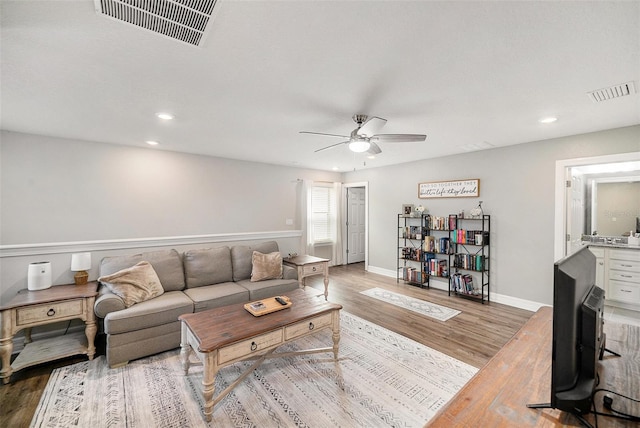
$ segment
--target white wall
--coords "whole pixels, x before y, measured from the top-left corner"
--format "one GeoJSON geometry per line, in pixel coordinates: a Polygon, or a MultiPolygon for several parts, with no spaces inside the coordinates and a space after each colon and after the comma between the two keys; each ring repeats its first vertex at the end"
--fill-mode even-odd
{"type": "MultiPolygon", "coordinates": [[[[94,267],[103,255],[134,253],[147,246],[182,248],[223,244],[226,234],[254,239],[262,237],[278,240],[284,252],[295,251],[301,253],[298,231],[302,228],[298,211],[299,179],[323,181],[341,181],[341,174],[162,151],[151,148],[136,148],[15,133],[3,131],[0,135],[0,303],[4,303],[26,285],[27,263],[48,259],[53,262],[54,284],[69,283],[73,277],[68,269],[70,254],[80,250],[94,252],[94,267]],[[294,218],[294,225],[285,225],[286,218],[294,218]],[[14,249],[26,245],[24,255],[14,249]],[[193,241],[187,237],[207,235],[193,241]]],[[[369,264],[371,269],[396,273],[396,218],[403,203],[424,204],[433,215],[446,215],[475,207],[481,199],[486,213],[492,215],[492,292],[504,296],[550,304],[552,292],[555,160],[640,151],[640,126],[630,127],[393,166],[345,173],[342,182],[369,182],[369,264]],[[417,183],[425,181],[449,180],[478,177],[481,181],[480,198],[467,199],[421,200],[417,199],[417,183]]],[[[93,268],[90,278],[94,279],[97,272],[93,268]]]]}
{"type": "MultiPolygon", "coordinates": [[[[336,173],[170,152],[144,147],[138,148],[1,131],[0,137],[0,303],[4,303],[19,290],[25,288],[27,267],[30,262],[48,260],[52,262],[54,284],[70,283],[73,276],[69,270],[71,252],[92,251],[94,267],[107,254],[125,254],[143,251],[146,246],[172,248],[223,245],[225,240],[241,239],[256,240],[261,238],[278,240],[283,252],[300,252],[299,179],[323,181],[340,181],[341,175],[336,173]],[[286,219],[294,219],[293,225],[286,225],[286,219]]],[[[90,273],[93,280],[98,271],[94,268],[90,273]]]]}
{"type": "Polygon", "coordinates": [[[396,273],[396,223],[402,204],[408,203],[425,206],[431,214],[443,216],[474,208],[482,199],[485,214],[491,214],[491,291],[506,301],[512,298],[548,304],[552,304],[552,267],[554,260],[554,185],[556,160],[619,153],[636,152],[640,150],[640,125],[594,133],[567,137],[385,167],[345,173],[345,183],[369,181],[369,270],[396,273]],[[419,182],[463,179],[480,178],[480,198],[417,199],[417,187],[419,182]]]}

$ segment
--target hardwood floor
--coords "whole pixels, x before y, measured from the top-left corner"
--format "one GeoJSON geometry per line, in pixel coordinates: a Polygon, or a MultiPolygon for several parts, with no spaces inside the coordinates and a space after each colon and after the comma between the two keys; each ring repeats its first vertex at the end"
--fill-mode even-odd
{"type": "MultiPolygon", "coordinates": [[[[394,279],[364,271],[363,263],[330,268],[329,300],[343,305],[344,310],[410,338],[425,345],[479,368],[485,365],[522,326],[532,316],[532,312],[494,303],[482,304],[470,300],[448,295],[443,291],[433,289],[429,290],[399,283],[394,279]],[[462,313],[444,322],[435,320],[361,294],[360,291],[376,287],[382,288],[462,311],[462,313]]],[[[0,385],[0,427],[28,427],[52,370],[57,367],[82,361],[85,357],[77,357],[20,371],[12,376],[12,384],[0,385]]],[[[324,292],[323,277],[316,276],[305,279],[307,286],[324,292]]]]}
{"type": "MultiPolygon", "coordinates": [[[[423,289],[402,283],[397,283],[395,279],[364,271],[363,263],[330,268],[329,300],[342,304],[344,310],[423,344],[479,368],[485,365],[524,324],[533,314],[532,312],[496,303],[483,304],[467,299],[449,295],[446,291],[431,289],[423,289]],[[378,287],[458,310],[462,313],[444,322],[362,295],[360,292],[374,287],[378,287]]],[[[306,284],[319,290],[323,289],[322,278],[317,276],[308,278],[306,284]]]]}

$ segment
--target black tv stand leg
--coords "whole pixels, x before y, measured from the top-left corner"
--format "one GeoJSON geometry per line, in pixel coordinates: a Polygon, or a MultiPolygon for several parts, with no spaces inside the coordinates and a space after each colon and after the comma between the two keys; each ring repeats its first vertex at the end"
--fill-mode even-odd
{"type": "Polygon", "coordinates": [[[550,409],[552,408],[550,403],[537,403],[535,404],[526,404],[527,408],[542,409],[550,409]]]}
{"type": "Polygon", "coordinates": [[[614,355],[618,357],[621,357],[621,354],[618,353],[609,349],[605,348],[604,347],[604,352],[609,352],[609,353],[614,355]]]}
{"type": "Polygon", "coordinates": [[[610,350],[611,349],[606,348],[606,335],[604,332],[602,335],[602,342],[603,340],[602,346],[600,350],[599,356],[599,360],[603,360],[604,353],[605,351],[610,353],[618,357],[622,357],[621,356],[620,354],[610,350]]]}
{"type": "MultiPolygon", "coordinates": [[[[550,403],[538,403],[536,404],[526,404],[527,408],[538,409],[551,409],[553,408],[550,403]]],[[[593,428],[593,427],[586,419],[585,420],[581,414],[572,412],[568,412],[577,418],[583,426],[587,427],[588,428],[593,428]]]]}

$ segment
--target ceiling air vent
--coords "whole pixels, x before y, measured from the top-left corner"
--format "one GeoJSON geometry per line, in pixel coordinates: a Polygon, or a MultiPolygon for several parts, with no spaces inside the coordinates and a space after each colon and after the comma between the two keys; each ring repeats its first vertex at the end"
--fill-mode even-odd
{"type": "Polygon", "coordinates": [[[214,8],[218,0],[94,0],[97,13],[113,19],[131,24],[195,46],[201,46],[207,30],[211,25],[214,8]]]}
{"type": "Polygon", "coordinates": [[[632,81],[630,82],[624,83],[601,89],[586,93],[595,102],[600,102],[635,94],[636,91],[634,82],[632,81]]]}

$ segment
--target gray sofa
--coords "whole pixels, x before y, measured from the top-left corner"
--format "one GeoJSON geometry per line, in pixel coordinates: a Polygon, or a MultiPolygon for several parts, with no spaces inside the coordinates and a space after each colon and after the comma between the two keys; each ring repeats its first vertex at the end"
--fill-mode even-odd
{"type": "Polygon", "coordinates": [[[253,250],[265,254],[279,251],[276,241],[269,241],[251,247],[242,245],[193,250],[181,254],[174,250],[163,250],[131,255],[104,258],[101,262],[99,278],[133,266],[142,261],[147,261],[152,265],[165,292],[161,295],[126,308],[123,300],[111,292],[107,286],[100,284],[94,310],[102,333],[106,335],[106,358],[109,366],[114,367],[126,364],[131,360],[176,348],[180,346],[180,323],[177,318],[182,314],[196,312],[236,303],[242,303],[283,294],[298,287],[297,272],[291,267],[283,266],[283,278],[251,282],[253,250]]]}

